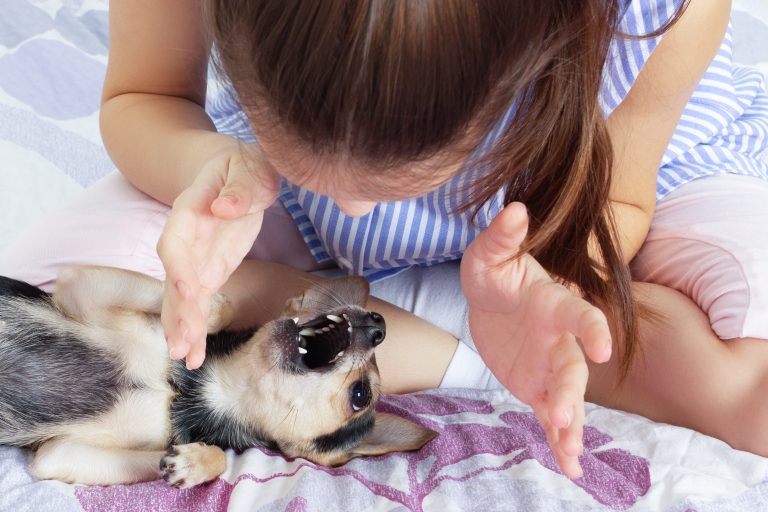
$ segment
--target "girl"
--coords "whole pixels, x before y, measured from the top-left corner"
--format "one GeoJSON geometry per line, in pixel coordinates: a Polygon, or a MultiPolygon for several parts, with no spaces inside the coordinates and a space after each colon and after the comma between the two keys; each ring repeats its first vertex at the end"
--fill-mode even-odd
{"type": "MultiPolygon", "coordinates": [[[[240,317],[253,321],[270,314],[306,277],[279,266],[240,262],[246,254],[314,271],[330,262],[379,282],[378,294],[426,317],[444,330],[392,308],[386,311],[390,338],[377,355],[387,389],[394,392],[446,385],[497,385],[471,349],[473,343],[499,382],[533,408],[566,475],[579,476],[584,398],[698,430],[766,456],[768,411],[765,401],[768,323],[760,314],[768,299],[768,247],[761,218],[766,212],[768,168],[758,159],[767,146],[768,101],[755,74],[731,68],[727,27],[730,4],[721,0],[674,0],[367,1],[208,0],[205,9],[180,1],[119,1],[110,3],[110,59],[101,115],[103,140],[117,166],[133,185],[162,203],[174,205],[157,246],[167,280],[162,319],[172,355],[196,368],[204,357],[204,322],[212,293],[222,288],[234,301],[240,317]],[[206,114],[206,72],[212,44],[218,64],[234,90],[211,96],[206,114]],[[421,286],[428,305],[411,304],[409,292],[421,286]],[[457,300],[458,266],[445,262],[459,259],[464,302],[457,300]]],[[[107,247],[117,236],[130,250],[95,249],[88,262],[118,264],[163,277],[151,247],[167,215],[165,208],[112,178],[90,192],[104,223],[97,239],[107,247]]],[[[37,285],[52,278],[50,272],[26,279],[37,285]]],[[[93,199],[75,208],[93,210],[93,199]]]]}

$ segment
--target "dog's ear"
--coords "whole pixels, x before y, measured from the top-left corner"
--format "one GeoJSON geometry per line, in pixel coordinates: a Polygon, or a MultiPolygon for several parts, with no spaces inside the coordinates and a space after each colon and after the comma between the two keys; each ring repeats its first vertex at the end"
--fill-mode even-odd
{"type": "Polygon", "coordinates": [[[350,450],[349,459],[361,456],[380,455],[392,452],[403,451],[416,451],[439,434],[401,417],[386,413],[376,413],[374,429],[362,442],[350,450]]]}
{"type": "Polygon", "coordinates": [[[364,308],[369,296],[369,285],[366,279],[356,276],[351,276],[326,281],[314,284],[300,296],[287,300],[284,316],[299,317],[301,322],[309,320],[341,306],[354,305],[364,308]]]}

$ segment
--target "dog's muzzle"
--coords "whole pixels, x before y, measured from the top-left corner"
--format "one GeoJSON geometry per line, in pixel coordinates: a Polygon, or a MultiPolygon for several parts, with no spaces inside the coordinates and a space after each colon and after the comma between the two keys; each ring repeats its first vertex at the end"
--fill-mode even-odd
{"type": "Polygon", "coordinates": [[[298,332],[296,336],[297,351],[301,362],[309,369],[316,369],[335,364],[351,349],[355,349],[367,351],[382,343],[386,335],[386,328],[384,318],[377,312],[355,311],[339,315],[331,314],[319,317],[302,324],[297,324],[298,332]]]}

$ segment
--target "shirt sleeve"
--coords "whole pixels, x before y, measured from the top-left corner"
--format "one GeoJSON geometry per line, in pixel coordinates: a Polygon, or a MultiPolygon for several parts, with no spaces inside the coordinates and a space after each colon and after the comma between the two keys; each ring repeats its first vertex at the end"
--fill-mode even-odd
{"type": "Polygon", "coordinates": [[[674,15],[681,6],[684,0],[622,0],[619,7],[620,11],[615,34],[611,42],[603,71],[603,82],[601,86],[599,101],[604,114],[607,118],[615,110],[628,94],[644,66],[663,36],[642,37],[655,31],[664,26],[674,15]]]}

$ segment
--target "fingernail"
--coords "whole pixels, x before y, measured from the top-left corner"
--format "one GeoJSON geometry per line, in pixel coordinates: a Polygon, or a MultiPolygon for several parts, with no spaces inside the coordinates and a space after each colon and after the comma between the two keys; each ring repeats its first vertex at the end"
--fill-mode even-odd
{"type": "Polygon", "coordinates": [[[177,289],[184,299],[188,299],[189,293],[189,287],[183,281],[179,280],[176,284],[177,289]]]}
{"type": "Polygon", "coordinates": [[[224,194],[219,197],[223,199],[234,204],[235,204],[239,201],[239,197],[235,195],[231,194],[224,194]]]}
{"type": "Polygon", "coordinates": [[[573,417],[571,410],[567,409],[563,411],[563,413],[566,419],[566,423],[564,427],[562,428],[566,428],[570,427],[573,417]]]}

